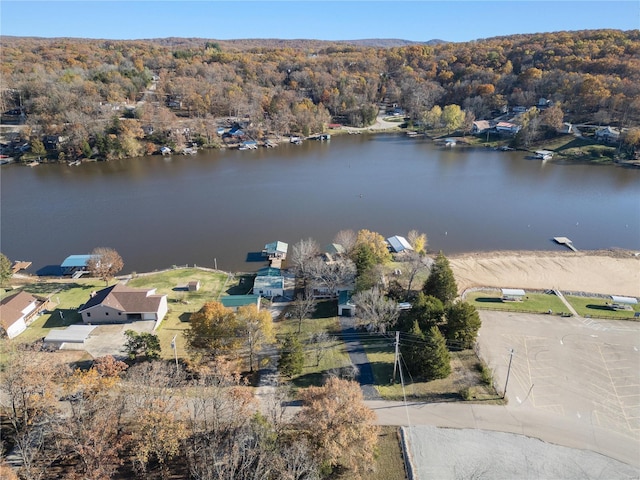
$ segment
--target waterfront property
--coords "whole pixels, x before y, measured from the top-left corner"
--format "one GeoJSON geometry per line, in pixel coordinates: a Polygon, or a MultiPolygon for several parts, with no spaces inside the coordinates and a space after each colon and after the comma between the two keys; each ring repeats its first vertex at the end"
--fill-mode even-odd
{"type": "Polygon", "coordinates": [[[60,266],[61,270],[61,274],[64,276],[73,276],[75,279],[86,273],[88,273],[87,266],[89,261],[92,257],[92,255],[70,255],[64,260],[60,266]]]}
{"type": "Polygon", "coordinates": [[[158,295],[155,288],[151,289],[139,289],[131,288],[121,284],[116,284],[96,292],[92,292],[88,301],[78,310],[85,324],[126,323],[141,320],[154,320],[156,329],[168,311],[167,300],[167,295],[158,295]]]}
{"type": "Polygon", "coordinates": [[[395,253],[400,253],[413,250],[413,248],[410,244],[404,237],[396,235],[392,237],[387,238],[387,242],[391,251],[395,253]]]}
{"type": "Polygon", "coordinates": [[[284,260],[286,257],[288,249],[288,244],[280,241],[276,241],[265,245],[262,251],[262,255],[270,260],[275,259],[279,259],[284,260]]]}
{"type": "Polygon", "coordinates": [[[8,338],[13,338],[25,331],[27,327],[35,318],[38,313],[43,309],[46,302],[24,291],[21,291],[15,295],[3,299],[0,303],[0,326],[4,331],[8,338]]]}

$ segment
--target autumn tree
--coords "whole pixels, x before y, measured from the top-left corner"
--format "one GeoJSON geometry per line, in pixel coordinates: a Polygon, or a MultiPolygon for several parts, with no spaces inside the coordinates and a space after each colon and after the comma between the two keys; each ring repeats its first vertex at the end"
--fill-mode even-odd
{"type": "Polygon", "coordinates": [[[121,451],[124,446],[123,437],[120,431],[124,404],[122,396],[113,388],[117,378],[101,376],[94,367],[86,371],[76,370],[65,382],[64,389],[66,404],[64,420],[56,425],[55,434],[66,454],[75,460],[74,465],[75,474],[89,480],[106,480],[112,477],[118,467],[122,462],[121,451]]]}
{"type": "Polygon", "coordinates": [[[407,235],[407,240],[412,247],[413,247],[414,251],[420,254],[426,254],[426,251],[428,243],[427,236],[425,233],[421,233],[416,230],[410,230],[407,235]]]}
{"type": "Polygon", "coordinates": [[[443,328],[443,333],[447,340],[453,342],[461,348],[472,348],[477,338],[478,332],[481,326],[481,320],[478,311],[473,305],[466,302],[458,301],[448,306],[446,313],[446,322],[443,328]]]}
{"type": "Polygon", "coordinates": [[[190,316],[190,326],[184,333],[187,346],[190,350],[208,356],[216,356],[222,354],[235,353],[242,344],[241,332],[243,327],[238,321],[234,312],[224,306],[219,302],[214,301],[205,303],[201,309],[190,316]]]}
{"type": "Polygon", "coordinates": [[[390,261],[391,257],[386,239],[378,233],[364,229],[357,232],[356,248],[360,245],[367,245],[370,249],[376,264],[384,264],[390,261]]]}
{"type": "Polygon", "coordinates": [[[91,252],[89,260],[87,262],[87,268],[91,275],[99,278],[105,281],[107,285],[110,278],[122,270],[124,265],[121,257],[115,249],[104,247],[98,247],[91,252]]]}
{"type": "Polygon", "coordinates": [[[399,315],[399,311],[397,303],[386,298],[379,288],[375,287],[372,289],[358,292],[352,297],[352,301],[356,304],[358,317],[367,325],[379,332],[384,333],[389,329],[394,326],[399,315]]]}
{"type": "Polygon", "coordinates": [[[364,404],[362,392],[358,383],[331,376],[322,387],[311,387],[301,390],[299,395],[303,405],[295,420],[295,426],[309,442],[312,452],[321,463],[333,468],[342,465],[350,468],[350,478],[358,478],[373,467],[379,427],[373,424],[375,417],[374,413],[364,404]]]}
{"type": "Polygon", "coordinates": [[[439,299],[442,303],[446,305],[452,302],[458,296],[456,281],[448,260],[440,251],[435,260],[428,278],[426,280],[422,290],[426,295],[430,295],[439,299]]]}
{"type": "Polygon", "coordinates": [[[448,133],[456,130],[463,125],[465,116],[464,112],[459,105],[451,104],[444,107],[442,111],[441,120],[445,127],[448,133]]]}
{"type": "Polygon", "coordinates": [[[253,372],[254,358],[265,344],[272,343],[275,339],[273,321],[271,314],[268,310],[258,310],[255,305],[246,305],[238,308],[236,315],[236,321],[239,326],[240,334],[244,340],[244,347],[248,350],[250,371],[253,372]]]}
{"type": "Polygon", "coordinates": [[[5,282],[11,278],[13,274],[12,269],[12,264],[10,260],[4,254],[0,253],[0,286],[4,286],[5,282]]]}

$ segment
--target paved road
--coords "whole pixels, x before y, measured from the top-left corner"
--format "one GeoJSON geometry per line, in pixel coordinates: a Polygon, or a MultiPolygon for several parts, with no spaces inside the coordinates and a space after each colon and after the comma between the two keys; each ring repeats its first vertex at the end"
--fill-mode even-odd
{"type": "Polygon", "coordinates": [[[355,327],[355,322],[353,317],[339,317],[342,330],[342,335],[347,353],[348,353],[352,364],[356,366],[359,370],[358,380],[360,384],[365,400],[379,400],[380,396],[374,385],[375,383],[372,368],[364,348],[358,339],[355,327]]]}

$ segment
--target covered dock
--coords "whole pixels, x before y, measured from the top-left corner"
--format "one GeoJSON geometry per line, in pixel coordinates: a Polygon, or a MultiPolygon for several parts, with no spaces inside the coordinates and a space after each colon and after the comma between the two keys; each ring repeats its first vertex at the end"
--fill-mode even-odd
{"type": "Polygon", "coordinates": [[[611,308],[615,310],[632,310],[634,305],[638,304],[637,298],[633,297],[619,296],[611,295],[612,305],[611,303],[611,308]]]}
{"type": "Polygon", "coordinates": [[[525,290],[521,289],[514,289],[505,288],[501,289],[502,297],[502,301],[523,301],[526,294],[525,290]]]}

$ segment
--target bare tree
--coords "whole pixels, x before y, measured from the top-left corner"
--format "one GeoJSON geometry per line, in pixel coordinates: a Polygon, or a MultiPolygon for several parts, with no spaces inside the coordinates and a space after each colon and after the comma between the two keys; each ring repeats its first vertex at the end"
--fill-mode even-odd
{"type": "Polygon", "coordinates": [[[354,248],[356,244],[357,240],[357,233],[352,230],[340,230],[334,238],[334,243],[341,245],[345,250],[345,254],[350,254],[354,248]]]}
{"type": "Polygon", "coordinates": [[[89,259],[87,262],[87,268],[91,274],[103,280],[108,284],[109,279],[122,270],[124,265],[121,257],[115,249],[104,247],[98,247],[93,250],[89,259]]]}
{"type": "Polygon", "coordinates": [[[347,258],[342,258],[336,261],[330,262],[325,262],[321,257],[317,257],[310,262],[309,269],[309,274],[314,284],[324,286],[330,295],[336,295],[338,287],[350,285],[354,282],[356,275],[356,267],[353,261],[347,258]]]}
{"type": "Polygon", "coordinates": [[[359,292],[352,297],[353,302],[357,305],[357,315],[366,322],[374,329],[382,333],[386,332],[388,328],[394,325],[399,315],[398,305],[393,301],[388,300],[378,288],[375,287],[371,289],[359,292]]]}
{"type": "Polygon", "coordinates": [[[332,341],[333,341],[333,337],[325,331],[319,331],[312,334],[309,339],[309,344],[314,354],[316,362],[316,366],[319,366],[321,361],[325,356],[332,341]]]}
{"type": "Polygon", "coordinates": [[[407,293],[411,292],[411,288],[414,280],[418,273],[429,268],[434,261],[426,255],[422,255],[415,251],[411,252],[408,252],[406,266],[407,264],[407,276],[408,280],[407,289],[407,293]]]}
{"type": "Polygon", "coordinates": [[[293,317],[298,320],[298,333],[302,332],[301,331],[301,327],[303,320],[312,316],[315,311],[317,306],[315,300],[312,295],[304,294],[297,294],[292,306],[289,311],[293,317]]]}
{"type": "Polygon", "coordinates": [[[291,253],[288,258],[295,270],[298,276],[302,278],[306,285],[308,278],[309,266],[311,261],[319,255],[320,249],[316,241],[309,237],[308,239],[300,241],[293,245],[291,253]]]}

